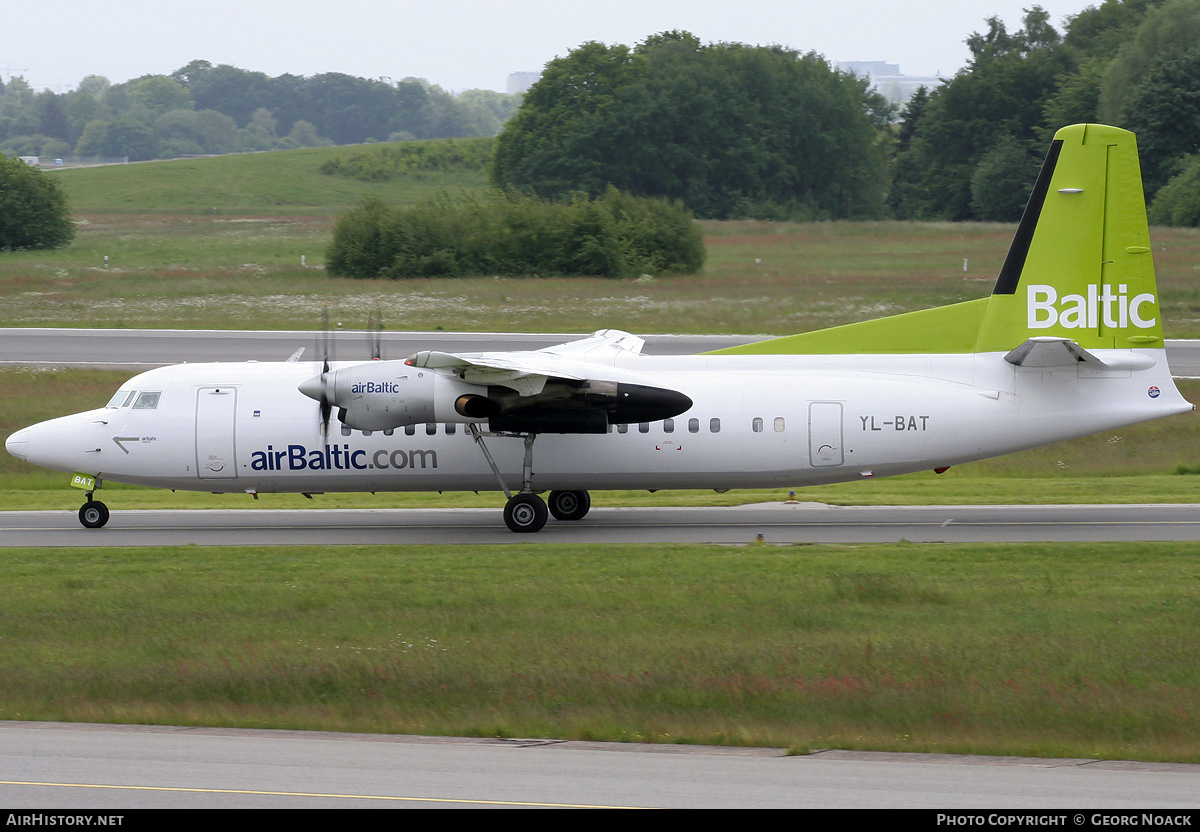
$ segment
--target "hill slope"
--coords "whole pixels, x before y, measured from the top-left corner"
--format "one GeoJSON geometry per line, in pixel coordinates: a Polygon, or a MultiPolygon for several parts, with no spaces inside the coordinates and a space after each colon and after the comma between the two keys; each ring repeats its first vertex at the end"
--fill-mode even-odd
{"type": "MultiPolygon", "coordinates": [[[[480,190],[486,187],[486,173],[463,166],[448,171],[404,170],[388,180],[370,182],[321,172],[321,166],[331,160],[373,153],[396,145],[375,145],[305,149],[69,169],[56,172],[66,188],[73,214],[211,213],[268,215],[285,214],[336,214],[358,203],[365,196],[376,195],[391,203],[410,204],[439,191],[480,190]]],[[[410,146],[432,144],[436,142],[411,142],[410,146]]]]}

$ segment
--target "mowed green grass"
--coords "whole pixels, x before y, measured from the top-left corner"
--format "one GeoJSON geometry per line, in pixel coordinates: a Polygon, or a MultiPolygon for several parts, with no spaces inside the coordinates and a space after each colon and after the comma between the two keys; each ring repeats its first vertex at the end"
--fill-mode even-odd
{"type": "Polygon", "coordinates": [[[330,147],[117,165],[54,171],[68,192],[72,210],[79,214],[214,214],[231,215],[324,214],[338,213],[367,196],[377,196],[391,202],[408,204],[440,192],[475,191],[485,187],[485,178],[481,172],[452,171],[446,172],[413,171],[400,178],[382,182],[366,182],[352,178],[322,174],[318,168],[327,161],[361,152],[361,147],[330,147]]]}
{"type": "Polygon", "coordinates": [[[657,546],[341,547],[4,550],[0,573],[0,718],[212,725],[401,733],[774,746],[794,749],[843,748],[1200,762],[1200,548],[1194,544],[894,545],[857,546],[657,546]]]}

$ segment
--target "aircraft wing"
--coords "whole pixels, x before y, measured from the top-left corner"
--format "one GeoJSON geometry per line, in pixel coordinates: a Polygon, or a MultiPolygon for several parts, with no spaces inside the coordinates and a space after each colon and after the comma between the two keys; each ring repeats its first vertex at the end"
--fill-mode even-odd
{"type": "Polygon", "coordinates": [[[341,422],[352,429],[383,430],[422,422],[487,420],[490,430],[526,433],[604,433],[613,425],[654,421],[675,416],[690,408],[694,402],[685,394],[618,365],[618,358],[640,354],[643,339],[616,330],[605,330],[583,339],[536,351],[453,353],[431,350],[416,353],[403,361],[373,361],[324,372],[298,386],[301,393],[338,410],[341,422]],[[427,369],[432,372],[410,372],[409,368],[427,369]]]}
{"type": "Polygon", "coordinates": [[[1151,356],[1126,350],[1114,351],[1102,358],[1080,346],[1074,341],[1068,338],[1049,336],[1034,336],[1005,355],[1005,360],[1014,365],[1022,367],[1042,368],[1068,366],[1084,363],[1097,369],[1120,370],[1143,370],[1154,366],[1155,360],[1151,356]]]}
{"type": "Polygon", "coordinates": [[[468,383],[509,387],[522,396],[538,395],[550,379],[573,381],[594,380],[649,385],[650,381],[641,375],[615,368],[615,358],[640,354],[645,340],[618,330],[602,330],[587,338],[533,351],[507,352],[449,353],[438,351],[424,351],[416,353],[404,362],[411,366],[432,369],[446,369],[468,383]]]}

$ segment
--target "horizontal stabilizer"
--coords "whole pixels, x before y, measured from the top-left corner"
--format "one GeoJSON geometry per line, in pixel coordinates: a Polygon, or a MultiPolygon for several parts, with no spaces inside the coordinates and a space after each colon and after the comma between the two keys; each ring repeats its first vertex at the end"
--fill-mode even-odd
{"type": "Polygon", "coordinates": [[[1068,366],[1085,363],[1097,369],[1119,370],[1123,371],[1144,370],[1154,366],[1156,360],[1148,355],[1126,351],[1111,351],[1103,359],[1081,347],[1071,339],[1051,336],[1034,336],[1005,355],[1005,360],[1011,364],[1022,367],[1041,368],[1068,366]]]}

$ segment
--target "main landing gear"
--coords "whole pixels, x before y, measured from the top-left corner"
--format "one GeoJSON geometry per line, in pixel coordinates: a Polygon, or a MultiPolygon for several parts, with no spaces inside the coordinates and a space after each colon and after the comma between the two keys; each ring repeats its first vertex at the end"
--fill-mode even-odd
{"type": "Polygon", "coordinates": [[[86,494],[87,499],[78,512],[79,521],[85,528],[101,528],[108,522],[110,515],[109,509],[104,502],[93,499],[93,492],[89,491],[86,494]]]}
{"type": "Polygon", "coordinates": [[[484,435],[476,424],[470,423],[467,428],[479,446],[502,489],[508,498],[504,511],[505,524],[513,533],[536,533],[544,527],[550,515],[561,521],[572,521],[582,519],[590,510],[590,496],[586,490],[551,491],[548,503],[532,491],[532,452],[536,434],[528,433],[487,433],[488,436],[522,437],[525,446],[521,492],[513,494],[506,485],[483,439],[484,435]]]}

